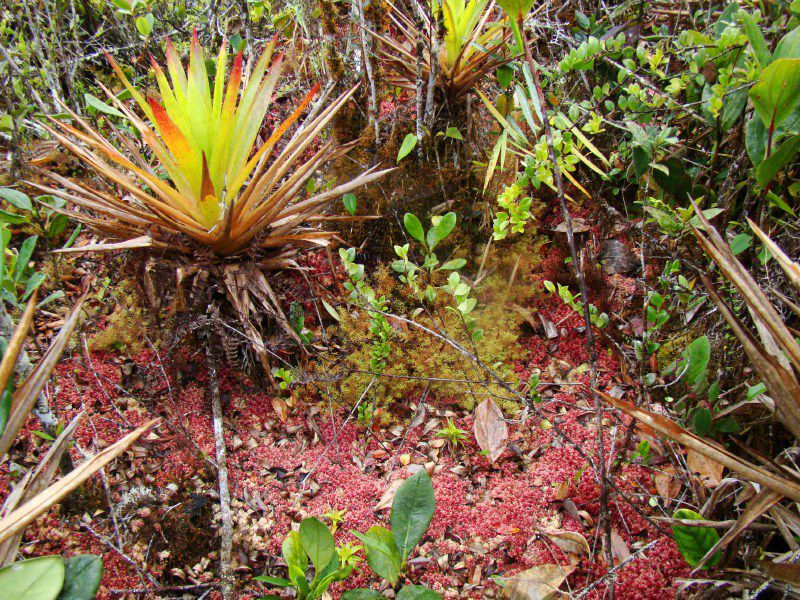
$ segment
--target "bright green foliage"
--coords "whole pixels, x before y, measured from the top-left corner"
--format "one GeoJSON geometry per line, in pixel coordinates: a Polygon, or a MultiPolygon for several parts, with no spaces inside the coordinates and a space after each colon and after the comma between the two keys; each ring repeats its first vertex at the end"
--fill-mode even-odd
{"type": "MultiPolygon", "coordinates": [[[[544,285],[548,292],[557,294],[565,304],[569,306],[577,313],[582,316],[584,315],[583,305],[580,301],[580,294],[573,295],[567,286],[560,284],[554,284],[549,281],[543,281],[544,285]]],[[[589,314],[592,325],[601,329],[607,327],[609,320],[608,315],[604,312],[601,313],[595,305],[589,303],[589,314]]]]}
{"type": "Polygon", "coordinates": [[[435,511],[434,491],[430,477],[425,470],[420,470],[405,481],[396,492],[391,509],[390,521],[398,549],[401,553],[403,561],[407,559],[412,549],[419,543],[429,526],[435,511]]]}
{"type": "Polygon", "coordinates": [[[467,432],[457,427],[453,422],[452,418],[448,418],[447,426],[440,429],[436,434],[436,436],[445,439],[451,446],[456,447],[464,441],[467,437],[467,432]]]}
{"type": "MultiPolygon", "coordinates": [[[[719,536],[715,529],[708,527],[702,527],[683,525],[673,525],[673,534],[679,550],[689,565],[695,567],[706,554],[719,540],[719,536]]],[[[677,509],[672,518],[684,520],[705,520],[702,516],[694,511],[687,509],[677,509]]],[[[706,562],[704,568],[710,568],[719,563],[722,558],[721,552],[717,552],[706,562]]]]}
{"type": "Polygon", "coordinates": [[[274,376],[279,379],[279,386],[281,390],[286,390],[290,388],[295,379],[294,371],[284,368],[279,368],[274,372],[274,376]]]}
{"type": "Polygon", "coordinates": [[[18,600],[94,600],[102,575],[102,558],[92,555],[79,555],[65,560],[57,556],[47,556],[16,562],[0,570],[0,598],[18,600]]]}
{"type": "Polygon", "coordinates": [[[483,339],[483,330],[477,327],[477,320],[471,314],[477,304],[477,300],[470,297],[471,287],[462,280],[458,270],[467,265],[464,259],[453,259],[442,263],[434,252],[435,248],[451,234],[455,227],[457,219],[455,213],[451,212],[443,216],[436,216],[431,219],[431,226],[426,233],[420,221],[415,215],[408,213],[404,216],[404,226],[411,237],[420,244],[423,252],[423,260],[421,265],[412,259],[410,244],[395,245],[394,250],[399,259],[392,262],[392,269],[399,274],[399,278],[420,301],[433,302],[437,299],[437,290],[442,290],[452,295],[455,305],[446,308],[460,316],[468,333],[474,342],[483,339]],[[451,271],[446,284],[439,286],[435,285],[435,273],[451,271]]]}
{"type": "Polygon", "coordinates": [[[370,318],[370,332],[374,338],[371,353],[370,367],[373,372],[380,373],[385,369],[390,352],[390,342],[394,337],[394,333],[384,313],[388,310],[388,300],[382,296],[378,297],[375,292],[366,282],[363,264],[355,264],[355,248],[346,249],[340,248],[339,253],[340,259],[350,279],[344,286],[350,293],[348,299],[366,310],[370,318]]]}
{"type": "MultiPolygon", "coordinates": [[[[391,530],[377,525],[368,529],[366,533],[350,532],[363,541],[368,563],[374,572],[394,585],[405,570],[406,562],[412,550],[421,540],[428,528],[435,512],[435,500],[433,487],[430,477],[425,470],[421,470],[404,481],[395,494],[390,515],[391,530]]],[[[405,586],[398,594],[398,598],[442,598],[440,595],[421,586],[405,586]]],[[[359,589],[346,592],[341,598],[353,600],[376,597],[372,591],[359,589]]]]}
{"type": "Polygon", "coordinates": [[[282,578],[265,575],[254,577],[254,580],[278,587],[295,588],[298,600],[315,600],[322,597],[332,583],[345,579],[353,569],[352,561],[342,567],[332,533],[322,522],[312,516],[301,521],[299,531],[291,531],[282,544],[282,554],[288,570],[288,578],[282,578]],[[310,561],[314,568],[314,578],[308,581],[306,574],[310,561]]]}

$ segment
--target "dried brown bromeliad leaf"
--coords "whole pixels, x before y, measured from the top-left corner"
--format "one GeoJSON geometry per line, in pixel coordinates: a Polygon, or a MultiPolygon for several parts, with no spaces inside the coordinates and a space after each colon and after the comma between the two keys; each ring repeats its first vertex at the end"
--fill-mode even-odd
{"type": "Polygon", "coordinates": [[[475,409],[474,418],[474,433],[479,447],[488,454],[490,462],[494,463],[502,454],[505,449],[508,438],[508,429],[501,410],[491,399],[486,399],[475,409]]]}

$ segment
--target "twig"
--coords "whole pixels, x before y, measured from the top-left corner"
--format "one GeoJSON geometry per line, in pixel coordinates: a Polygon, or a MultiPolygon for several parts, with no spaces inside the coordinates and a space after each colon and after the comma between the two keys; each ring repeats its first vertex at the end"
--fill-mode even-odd
{"type": "MultiPolygon", "coordinates": [[[[597,530],[603,530],[605,538],[607,564],[613,565],[613,558],[611,538],[611,525],[608,513],[608,481],[606,475],[607,469],[603,437],[602,408],[597,390],[597,348],[590,313],[590,307],[587,288],[583,271],[583,266],[577,251],[571,217],[564,194],[561,170],[556,158],[552,132],[547,112],[547,101],[543,93],[537,66],[533,59],[529,43],[524,28],[524,16],[520,15],[518,23],[526,59],[531,72],[542,115],[542,122],[548,147],[549,157],[552,164],[553,176],[566,226],[568,243],[576,278],[578,282],[586,330],[586,346],[589,357],[590,373],[590,386],[596,418],[597,436],[597,473],[600,483],[600,520],[597,530]]],[[[610,594],[613,599],[613,580],[610,594]]]]}
{"type": "Polygon", "coordinates": [[[219,584],[215,583],[208,583],[206,584],[201,584],[181,586],[171,586],[152,588],[141,588],[119,589],[112,588],[108,590],[109,593],[122,595],[131,594],[137,595],[154,594],[159,594],[167,592],[187,592],[203,590],[218,587],[219,584]]]}
{"type": "Polygon", "coordinates": [[[232,522],[230,505],[231,501],[228,480],[228,474],[222,415],[222,409],[218,381],[216,360],[208,336],[206,340],[206,354],[208,362],[213,416],[213,425],[215,441],[221,516],[220,573],[220,586],[224,600],[235,600],[232,562],[232,522]]]}

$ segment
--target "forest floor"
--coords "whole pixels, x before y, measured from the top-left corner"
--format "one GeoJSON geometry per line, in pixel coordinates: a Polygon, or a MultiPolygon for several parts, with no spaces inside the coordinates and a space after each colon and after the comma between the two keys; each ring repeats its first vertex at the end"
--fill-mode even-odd
{"type": "MultiPolygon", "coordinates": [[[[494,464],[481,454],[472,434],[473,416],[457,398],[437,396],[434,387],[423,385],[396,410],[405,417],[387,425],[365,428],[347,407],[328,407],[322,395],[292,401],[228,368],[220,373],[233,504],[235,574],[241,598],[258,597],[267,590],[249,579],[264,572],[281,575],[280,544],[293,523],[311,515],[327,520],[338,510],[337,543],[356,540],[349,532],[387,521],[393,490],[415,469],[426,468],[433,477],[437,511],[427,534],[412,560],[407,579],[442,592],[446,598],[500,596],[502,587],[495,581],[543,565],[558,565],[567,578],[562,588],[577,598],[604,598],[613,579],[616,598],[672,598],[690,570],[678,551],[666,523],[648,522],[647,517],[665,515],[676,486],[674,471],[660,470],[661,443],[637,429],[631,440],[649,439],[654,454],[647,467],[631,459],[627,422],[604,420],[606,452],[616,489],[611,497],[612,552],[616,565],[610,576],[598,527],[600,486],[578,449],[593,457],[598,427],[588,388],[588,360],[582,318],[553,295],[542,293],[541,280],[556,278],[566,253],[556,233],[541,252],[547,258],[516,276],[516,288],[526,290],[523,307],[554,327],[537,328],[526,323],[518,332],[521,352],[506,358],[522,382],[534,371],[541,373],[541,403],[510,418],[507,448],[494,464]],[[455,446],[436,434],[450,419],[469,435],[455,446]]],[[[163,357],[152,345],[132,355],[94,351],[79,345],[57,367],[48,397],[64,422],[85,410],[72,457],[103,448],[155,415],[164,422],[79,492],[28,528],[21,549],[23,555],[102,553],[105,569],[99,598],[142,597],[217,597],[215,570],[219,559],[219,514],[208,370],[203,351],[185,348],[163,357]]],[[[636,395],[612,338],[599,337],[599,387],[608,393],[636,395]]],[[[603,274],[594,286],[609,298],[613,315],[634,315],[642,309],[634,278],[603,274]]],[[[49,443],[35,433],[39,425],[32,417],[6,465],[35,463],[49,443]]],[[[376,578],[364,561],[361,572],[345,580],[346,587],[375,585],[376,578]]],[[[109,326],[109,319],[97,312],[94,334],[109,326]]],[[[0,479],[4,496],[11,476],[6,467],[0,479]]],[[[82,258],[74,268],[94,269],[82,258]]],[[[331,588],[335,598],[344,588],[331,588]]]]}

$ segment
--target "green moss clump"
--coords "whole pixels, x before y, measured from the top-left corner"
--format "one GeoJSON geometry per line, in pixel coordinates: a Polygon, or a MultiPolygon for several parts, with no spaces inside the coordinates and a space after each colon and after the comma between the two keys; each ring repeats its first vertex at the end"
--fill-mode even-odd
{"type": "MultiPolygon", "coordinates": [[[[376,380],[371,389],[378,409],[376,416],[383,425],[393,421],[401,411],[400,406],[413,406],[427,385],[429,398],[458,405],[466,410],[471,410],[490,394],[507,414],[515,415],[521,407],[499,384],[487,382],[487,374],[456,348],[424,330],[390,317],[396,338],[391,343],[392,351],[383,375],[376,380]]],[[[475,314],[486,336],[472,348],[459,317],[447,308],[452,300],[446,293],[440,291],[436,301],[414,319],[422,326],[437,332],[443,332],[471,352],[476,352],[482,363],[493,368],[504,381],[516,383],[516,376],[510,368],[510,359],[521,355],[525,350],[518,344],[524,317],[505,302],[480,303],[475,314]]],[[[368,318],[360,310],[343,315],[337,334],[346,351],[345,370],[350,373],[338,385],[338,399],[344,406],[351,407],[357,403],[373,377],[369,370],[371,343],[368,318]]],[[[397,314],[406,314],[419,305],[387,267],[381,266],[370,279],[377,293],[391,298],[391,310],[397,314]]]]}
{"type": "Polygon", "coordinates": [[[88,340],[88,345],[91,351],[106,352],[123,350],[131,354],[135,354],[143,350],[146,346],[145,334],[150,324],[148,312],[139,305],[139,298],[135,284],[131,281],[122,281],[114,292],[117,302],[113,311],[106,319],[107,325],[104,329],[93,335],[88,340]]]}

